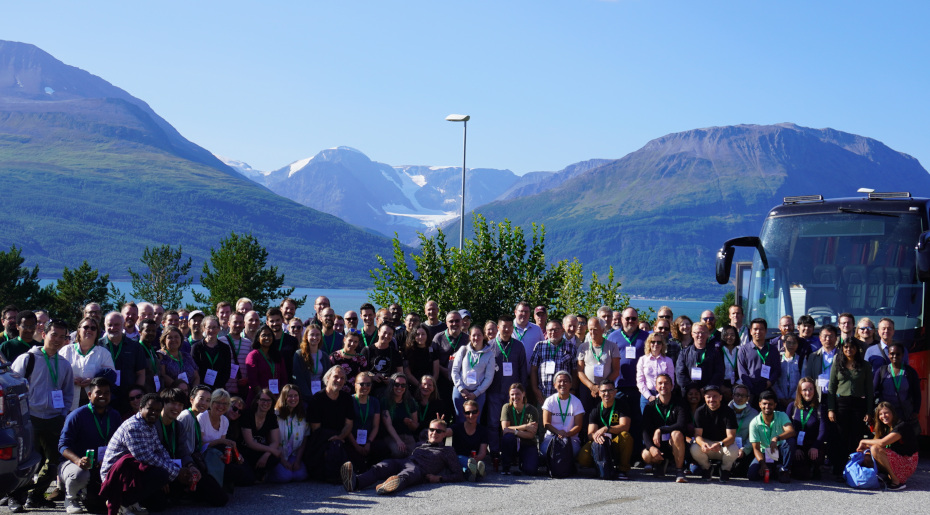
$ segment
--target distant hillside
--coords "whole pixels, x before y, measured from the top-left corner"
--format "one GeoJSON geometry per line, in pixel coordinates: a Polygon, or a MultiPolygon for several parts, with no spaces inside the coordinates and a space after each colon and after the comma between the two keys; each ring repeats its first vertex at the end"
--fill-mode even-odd
{"type": "Polygon", "coordinates": [[[716,285],[713,278],[715,253],[728,237],[758,234],[764,215],[786,195],[821,194],[827,197],[855,196],[859,187],[870,187],[880,191],[910,191],[918,195],[930,191],[930,176],[915,158],[891,149],[877,140],[829,129],[811,129],[788,124],[766,126],[746,125],[700,129],[660,137],[625,157],[584,172],[554,188],[535,195],[491,203],[478,209],[490,220],[509,219],[516,224],[527,225],[533,222],[545,224],[547,257],[552,260],[578,258],[589,271],[605,271],[610,264],[621,277],[625,291],[646,296],[696,298],[715,298],[728,288],[716,285]]]}
{"type": "Polygon", "coordinates": [[[281,197],[241,176],[204,149],[185,139],[144,102],[88,72],[66,65],[33,45],[0,41],[0,175],[3,179],[4,231],[0,232],[0,248],[21,245],[28,264],[38,264],[43,275],[59,273],[63,266],[75,267],[84,259],[116,278],[126,277],[127,266],[139,267],[139,259],[146,245],[179,244],[194,258],[196,270],[229,231],[252,232],[269,251],[270,264],[277,265],[289,284],[322,287],[367,287],[370,283],[368,272],[375,254],[388,255],[391,251],[388,240],[281,197]]]}

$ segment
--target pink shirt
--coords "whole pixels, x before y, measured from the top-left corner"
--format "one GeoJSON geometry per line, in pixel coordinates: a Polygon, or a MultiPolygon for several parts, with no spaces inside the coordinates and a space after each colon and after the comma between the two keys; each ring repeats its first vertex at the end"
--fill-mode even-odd
{"type": "Polygon", "coordinates": [[[671,378],[674,387],[675,367],[671,358],[664,356],[655,357],[651,355],[644,355],[637,361],[637,386],[642,396],[646,398],[650,397],[655,389],[655,385],[656,379],[659,374],[668,374],[671,378]]]}

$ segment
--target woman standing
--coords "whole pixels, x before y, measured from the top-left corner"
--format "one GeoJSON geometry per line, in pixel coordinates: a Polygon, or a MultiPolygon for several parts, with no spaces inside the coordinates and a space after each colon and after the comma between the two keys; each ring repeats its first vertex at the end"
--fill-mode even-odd
{"type": "Polygon", "coordinates": [[[244,445],[242,452],[246,460],[253,470],[255,477],[259,482],[263,481],[267,473],[279,463],[282,453],[280,445],[280,433],[277,418],[272,409],[274,401],[274,396],[268,388],[256,389],[255,397],[252,408],[242,416],[241,428],[244,445]]]}
{"type": "Polygon", "coordinates": [[[671,359],[675,365],[682,349],[681,344],[673,337],[671,332],[672,322],[667,319],[661,319],[657,318],[653,328],[654,332],[664,335],[666,338],[666,350],[665,355],[671,359]]]}
{"type": "Polygon", "coordinates": [[[890,363],[875,370],[873,377],[874,390],[877,401],[890,403],[895,409],[896,413],[901,420],[913,424],[919,435],[919,424],[918,420],[922,397],[919,385],[919,378],[916,370],[908,365],[904,364],[905,352],[904,346],[900,343],[893,343],[887,347],[887,353],[890,363]]]}
{"type": "Polygon", "coordinates": [[[691,319],[684,315],[680,315],[672,324],[671,328],[672,338],[680,344],[680,348],[683,350],[693,344],[693,339],[691,335],[691,330],[693,323],[691,319]]]}
{"type": "Polygon", "coordinates": [[[721,336],[722,344],[720,349],[724,359],[724,382],[722,392],[725,403],[732,399],[732,388],[739,378],[739,374],[737,364],[737,357],[740,341],[738,331],[732,325],[724,325],[721,329],[721,336]]]}
{"type": "Polygon", "coordinates": [[[420,324],[407,334],[403,349],[404,359],[404,371],[409,384],[413,385],[414,391],[419,391],[421,386],[418,379],[425,375],[436,377],[439,372],[439,366],[438,355],[434,352],[434,348],[428,340],[428,331],[426,327],[420,324]]]}
{"type": "Polygon", "coordinates": [[[796,443],[794,459],[792,463],[792,475],[800,479],[819,479],[821,468],[824,458],[824,441],[826,437],[827,424],[823,416],[823,410],[818,398],[815,379],[808,377],[803,377],[797,385],[795,399],[788,405],[787,412],[795,428],[796,434],[796,443]]]}
{"type": "Polygon", "coordinates": [[[212,388],[224,387],[229,379],[232,356],[230,347],[224,343],[219,342],[218,337],[220,330],[219,320],[213,316],[206,316],[201,323],[204,336],[203,340],[194,343],[191,354],[198,367],[198,372],[204,383],[212,388]]]}
{"type": "Polygon", "coordinates": [[[641,394],[640,407],[642,412],[648,403],[654,401],[657,395],[656,384],[656,378],[661,374],[674,375],[675,371],[673,360],[665,355],[666,342],[662,333],[652,333],[646,339],[643,356],[637,361],[637,388],[641,394]]]}
{"type": "Polygon", "coordinates": [[[598,384],[605,379],[616,380],[620,371],[620,352],[616,343],[603,338],[606,323],[600,318],[595,317],[588,321],[588,333],[590,341],[581,343],[577,352],[577,359],[578,377],[581,383],[578,393],[578,397],[587,412],[598,403],[598,384]]]}
{"type": "Polygon", "coordinates": [[[307,439],[308,425],[299,388],[292,384],[287,384],[282,389],[281,394],[278,398],[275,408],[279,430],[281,434],[281,456],[280,463],[269,473],[268,481],[276,483],[283,483],[306,480],[308,474],[303,459],[307,439]]]}
{"type": "Polygon", "coordinates": [[[301,399],[306,403],[311,397],[322,389],[322,379],[324,374],[329,367],[329,357],[320,347],[322,340],[322,331],[315,325],[311,325],[304,330],[299,352],[295,353],[293,360],[293,379],[299,391],[301,399]]]}
{"type": "Polygon", "coordinates": [[[175,383],[180,381],[192,386],[200,384],[200,376],[195,362],[190,354],[180,350],[183,339],[182,333],[176,328],[169,325],[164,331],[160,339],[161,349],[157,353],[159,357],[159,371],[160,383],[163,388],[173,387],[175,383]]]}
{"type": "Polygon", "coordinates": [[[503,434],[501,444],[501,469],[503,475],[519,474],[535,475],[538,467],[538,439],[540,416],[536,407],[525,403],[525,389],[521,383],[514,383],[510,388],[509,396],[511,401],[503,407],[501,415],[501,424],[503,434]],[[516,470],[512,470],[512,466],[516,464],[519,458],[519,466],[516,470]]]}
{"type": "Polygon", "coordinates": [[[495,373],[495,360],[491,347],[485,345],[484,336],[481,326],[472,326],[469,331],[469,344],[461,347],[456,351],[451,373],[454,387],[452,397],[458,421],[465,422],[464,410],[463,405],[466,400],[474,400],[478,405],[479,411],[484,408],[485,393],[492,383],[495,373]]]}
{"type": "Polygon", "coordinates": [[[388,393],[381,403],[382,411],[382,424],[385,430],[385,438],[393,458],[402,458],[408,456],[412,451],[415,444],[415,431],[419,428],[417,406],[410,395],[406,381],[406,377],[401,374],[395,374],[391,379],[388,393]]]}
{"type": "Polygon", "coordinates": [[[348,383],[346,387],[347,394],[353,386],[353,383],[359,372],[367,368],[368,363],[365,357],[361,355],[358,351],[361,344],[362,332],[354,328],[350,328],[344,336],[342,349],[335,351],[330,357],[330,361],[331,365],[340,367],[348,379],[348,383]]]}
{"type": "MultiPolygon", "coordinates": [[[[836,359],[831,369],[829,382],[828,411],[829,420],[837,424],[841,454],[847,456],[855,451],[864,434],[868,434],[867,424],[870,416],[869,407],[873,405],[873,376],[870,364],[863,359],[858,343],[852,340],[843,344],[840,355],[836,359]]],[[[834,463],[834,473],[838,474],[842,472],[843,463],[834,463]]]]}
{"type": "Polygon", "coordinates": [[[71,409],[72,411],[79,406],[88,404],[89,400],[85,391],[94,377],[112,375],[112,377],[106,377],[112,381],[116,378],[115,372],[108,374],[104,370],[114,371],[115,369],[112,357],[105,347],[95,345],[101,332],[99,323],[95,318],[86,317],[79,322],[77,333],[77,342],[64,346],[60,349],[59,354],[71,364],[74,381],[74,391],[71,409]]]}
{"type": "Polygon", "coordinates": [[[866,457],[862,462],[862,466],[871,466],[873,461],[877,464],[879,469],[887,473],[890,479],[886,489],[895,491],[905,489],[907,480],[916,470],[918,463],[918,439],[912,424],[900,421],[892,405],[886,402],[882,402],[875,408],[875,416],[876,422],[874,438],[861,440],[856,448],[858,452],[870,451],[871,455],[866,457]]]}
{"type": "Polygon", "coordinates": [[[795,396],[800,375],[803,368],[803,358],[798,353],[800,341],[799,337],[793,333],[789,333],[783,337],[782,343],[784,350],[781,357],[781,374],[776,382],[773,386],[778,400],[779,409],[786,408],[791,401],[795,396]]]}
{"type": "Polygon", "coordinates": [[[874,344],[878,342],[874,323],[867,317],[861,317],[857,323],[856,336],[859,340],[863,342],[862,351],[866,350],[874,344]]]}
{"type": "Polygon", "coordinates": [[[275,343],[274,331],[267,325],[262,325],[258,332],[257,336],[252,345],[253,349],[246,358],[246,370],[250,389],[246,402],[252,404],[259,391],[267,388],[273,396],[277,396],[281,388],[288,382],[286,367],[275,343]]]}

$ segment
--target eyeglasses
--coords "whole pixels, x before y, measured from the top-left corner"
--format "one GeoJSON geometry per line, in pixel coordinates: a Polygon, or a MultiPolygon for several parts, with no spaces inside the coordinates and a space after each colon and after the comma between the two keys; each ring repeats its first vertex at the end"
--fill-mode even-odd
{"type": "Polygon", "coordinates": [[[232,407],[231,410],[234,413],[239,413],[241,410],[241,408],[237,407],[232,407]]]}
{"type": "Polygon", "coordinates": [[[80,327],[82,330],[96,330],[99,329],[95,326],[85,326],[87,325],[80,327]]]}
{"type": "Polygon", "coordinates": [[[142,398],[143,395],[141,394],[138,395],[129,397],[129,401],[134,401],[142,398]]]}
{"type": "Polygon", "coordinates": [[[393,385],[393,388],[406,389],[407,387],[407,385],[403,383],[398,383],[393,385]]]}
{"type": "Polygon", "coordinates": [[[269,403],[273,402],[272,399],[263,398],[259,398],[258,402],[265,402],[269,403]]]}
{"type": "Polygon", "coordinates": [[[442,432],[445,430],[438,428],[433,428],[431,427],[427,429],[429,433],[435,433],[442,432]]]}
{"type": "Polygon", "coordinates": [[[658,315],[657,318],[662,319],[671,319],[671,316],[669,315],[658,315]]]}
{"type": "Polygon", "coordinates": [[[872,327],[866,326],[865,326],[857,328],[861,331],[872,331],[874,330],[872,327]]]}
{"type": "Polygon", "coordinates": [[[369,382],[358,382],[360,383],[355,383],[360,387],[371,387],[373,383],[369,382]]]}
{"type": "Polygon", "coordinates": [[[464,413],[466,416],[477,415],[479,411],[475,410],[466,410],[468,411],[464,411],[464,413]]]}

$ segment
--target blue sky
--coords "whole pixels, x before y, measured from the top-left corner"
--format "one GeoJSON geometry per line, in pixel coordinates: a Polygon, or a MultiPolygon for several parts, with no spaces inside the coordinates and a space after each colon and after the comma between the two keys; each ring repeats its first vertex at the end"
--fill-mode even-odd
{"type": "Polygon", "coordinates": [[[829,127],[874,138],[930,164],[928,137],[930,67],[929,2],[594,1],[590,0],[429,2],[406,1],[176,2],[6,2],[0,20],[0,38],[35,44],[66,63],[90,71],[146,101],[186,137],[212,151],[269,171],[338,144],[355,147],[375,160],[391,164],[458,165],[461,159],[461,125],[443,121],[447,113],[469,114],[468,167],[508,168],[519,174],[537,170],[556,170],[583,159],[620,157],[665,134],[706,126],[791,122],[815,128],[829,127]]]}

